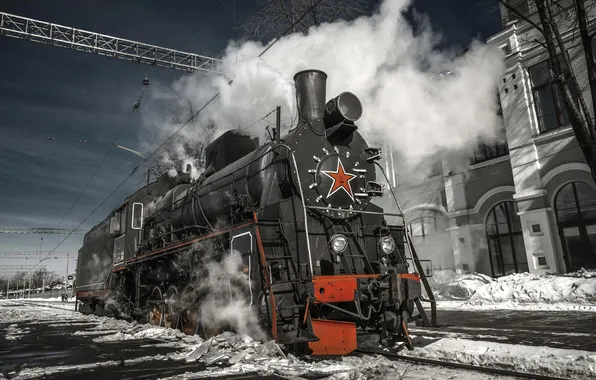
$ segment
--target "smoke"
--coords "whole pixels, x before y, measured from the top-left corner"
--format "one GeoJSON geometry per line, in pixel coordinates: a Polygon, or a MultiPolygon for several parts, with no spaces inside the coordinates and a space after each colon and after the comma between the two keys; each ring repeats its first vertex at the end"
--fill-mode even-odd
{"type": "Polygon", "coordinates": [[[221,261],[217,261],[212,258],[205,261],[202,272],[207,276],[199,276],[197,285],[201,295],[199,303],[201,314],[201,321],[206,329],[231,329],[237,333],[247,335],[257,340],[265,340],[266,336],[259,323],[259,319],[251,305],[250,285],[248,275],[243,272],[243,263],[240,255],[236,250],[225,254],[221,261]]]}
{"type": "Polygon", "coordinates": [[[78,287],[89,285],[94,285],[96,288],[98,284],[104,284],[110,272],[110,268],[113,260],[111,251],[107,251],[106,253],[90,253],[84,254],[83,265],[80,266],[80,273],[78,273],[77,284],[78,287]]]}
{"type": "MultiPolygon", "coordinates": [[[[255,58],[265,47],[259,42],[231,42],[225,51],[220,71],[226,73],[226,77],[198,74],[185,77],[158,94],[157,99],[172,101],[172,113],[165,117],[149,116],[154,123],[148,127],[162,136],[171,134],[179,125],[180,110],[185,109],[183,120],[187,119],[189,104],[195,111],[219,91],[221,95],[201,113],[199,118],[181,131],[181,141],[205,144],[226,130],[250,125],[278,106],[282,106],[282,133],[296,121],[296,113],[293,74],[304,69],[320,69],[328,74],[327,99],[349,90],[361,99],[364,111],[362,119],[358,123],[360,131],[371,145],[389,141],[408,166],[412,167],[439,153],[466,150],[480,141],[494,139],[499,126],[496,92],[497,84],[504,67],[500,50],[477,41],[473,42],[465,54],[457,58],[453,53],[436,50],[441,38],[432,29],[427,19],[417,15],[415,25],[409,23],[405,15],[412,2],[407,0],[385,0],[373,15],[350,21],[339,21],[310,28],[307,34],[294,34],[284,37],[261,58],[255,58]],[[438,78],[439,74],[448,70],[454,74],[438,78]],[[230,86],[228,79],[235,80],[230,86]]],[[[266,126],[275,121],[273,115],[267,120],[245,130],[262,138],[266,126]]],[[[177,155],[181,149],[173,149],[169,155],[177,155]]]]}

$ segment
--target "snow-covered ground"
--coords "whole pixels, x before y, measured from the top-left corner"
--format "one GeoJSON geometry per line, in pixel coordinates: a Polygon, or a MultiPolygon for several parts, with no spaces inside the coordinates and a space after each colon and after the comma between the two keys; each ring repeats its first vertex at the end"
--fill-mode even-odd
{"type": "MultiPolygon", "coordinates": [[[[63,303],[57,298],[24,300],[28,307],[0,308],[0,321],[10,322],[5,334],[8,341],[16,341],[29,332],[27,327],[20,326],[17,322],[34,319],[34,323],[64,323],[81,327],[73,334],[88,336],[96,345],[151,338],[157,342],[153,346],[165,346],[175,348],[175,352],[165,355],[150,355],[139,357],[128,363],[159,360],[174,360],[184,362],[195,362],[208,366],[205,370],[172,377],[187,379],[251,372],[334,380],[347,379],[398,379],[405,373],[404,379],[432,378],[485,379],[487,375],[457,370],[408,364],[389,360],[381,356],[347,357],[312,361],[284,354],[274,342],[259,343],[245,336],[226,333],[204,342],[198,336],[190,337],[175,330],[74,313],[73,302],[63,303]],[[57,322],[56,313],[62,316],[63,321],[57,322]]],[[[437,271],[430,280],[440,309],[479,310],[495,309],[596,311],[596,271],[582,271],[569,274],[541,276],[525,273],[506,276],[496,279],[480,274],[459,275],[451,271],[437,271]]],[[[596,352],[502,343],[497,339],[483,339],[483,329],[454,335],[448,333],[437,340],[427,337],[424,330],[414,329],[412,335],[416,348],[412,351],[401,351],[405,355],[508,369],[532,373],[553,375],[573,379],[596,379],[596,352]]],[[[117,362],[107,361],[87,364],[75,368],[64,366],[28,369],[21,371],[19,378],[29,378],[45,374],[106,366],[116,366],[117,362]]],[[[1,303],[18,305],[17,301],[6,300],[1,303]]]]}
{"type": "MultiPolygon", "coordinates": [[[[29,297],[14,299],[10,299],[10,301],[25,301],[46,302],[62,302],[60,295],[55,297],[49,297],[45,298],[39,297],[35,297],[27,298],[29,297]]],[[[74,297],[70,297],[67,302],[75,303],[75,299],[74,297]]]]}
{"type": "MultiPolygon", "coordinates": [[[[353,356],[334,359],[306,359],[284,354],[274,342],[257,342],[246,336],[225,333],[206,341],[201,340],[198,336],[187,336],[176,330],[122,321],[109,318],[83,315],[72,311],[54,308],[49,302],[46,306],[38,302],[20,306],[16,302],[0,301],[0,322],[7,323],[6,339],[18,339],[29,332],[24,321],[33,321],[28,324],[65,324],[76,327],[74,335],[88,336],[96,344],[108,345],[121,341],[130,341],[151,338],[156,343],[147,344],[149,354],[125,361],[130,364],[154,361],[174,360],[183,363],[196,363],[208,367],[204,370],[194,371],[169,378],[174,379],[190,379],[253,372],[257,372],[262,375],[271,374],[287,377],[317,378],[330,380],[357,379],[414,379],[449,379],[476,380],[492,378],[485,374],[441,367],[414,365],[401,361],[393,361],[381,356],[353,356]],[[165,355],[151,355],[151,347],[172,347],[176,351],[165,355]]],[[[517,370],[531,373],[548,374],[575,379],[585,379],[596,378],[596,352],[515,345],[473,340],[482,336],[472,332],[465,338],[447,336],[429,344],[423,332],[418,332],[412,337],[417,348],[413,351],[401,351],[406,355],[517,370]]],[[[68,371],[81,371],[93,368],[119,366],[120,362],[107,360],[71,366],[47,366],[22,369],[15,379],[26,379],[68,371]]]]}
{"type": "MultiPolygon", "coordinates": [[[[156,343],[146,344],[149,354],[152,348],[163,346],[176,348],[175,352],[165,355],[148,355],[126,360],[127,366],[146,362],[171,360],[183,363],[197,363],[197,369],[203,365],[206,369],[164,378],[171,379],[190,379],[256,372],[262,375],[274,374],[288,378],[312,378],[332,380],[355,379],[361,380],[374,379],[400,379],[403,374],[408,374],[402,379],[448,379],[477,380],[486,379],[485,375],[480,373],[446,368],[414,365],[398,361],[393,361],[381,356],[372,355],[361,357],[353,356],[334,359],[300,359],[290,354],[285,354],[273,341],[265,342],[258,342],[248,337],[227,332],[205,341],[196,336],[187,336],[176,330],[122,321],[104,317],[88,316],[69,311],[44,307],[38,303],[19,306],[16,302],[0,301],[0,322],[11,322],[9,335],[22,334],[27,332],[15,329],[14,321],[33,321],[28,324],[49,324],[54,325],[58,322],[81,328],[73,334],[89,336],[95,345],[151,338],[156,343]]],[[[64,365],[24,368],[18,373],[13,373],[10,379],[29,379],[64,372],[82,371],[122,365],[120,361],[107,360],[68,366],[64,365]]]]}
{"type": "Polygon", "coordinates": [[[477,309],[508,309],[531,310],[563,310],[596,311],[596,271],[583,270],[565,275],[538,275],[526,273],[513,274],[495,279],[482,274],[457,274],[452,271],[444,270],[435,272],[429,281],[436,297],[440,308],[477,309]]]}
{"type": "Polygon", "coordinates": [[[413,352],[404,352],[405,355],[440,360],[450,360],[461,363],[467,363],[482,366],[487,366],[534,374],[547,375],[573,379],[596,379],[596,352],[552,348],[509,344],[458,338],[444,338],[423,347],[417,347],[413,352]]]}

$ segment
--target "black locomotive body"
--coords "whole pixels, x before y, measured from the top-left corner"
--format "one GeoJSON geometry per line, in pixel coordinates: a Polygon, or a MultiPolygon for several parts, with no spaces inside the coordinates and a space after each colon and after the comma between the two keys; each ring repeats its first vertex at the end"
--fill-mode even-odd
{"type": "Polygon", "coordinates": [[[195,181],[184,175],[176,178],[164,177],[133,194],[103,222],[87,234],[79,254],[76,292],[81,311],[135,318],[145,318],[149,322],[207,336],[220,331],[203,314],[201,305],[210,292],[220,291],[222,298],[243,297],[247,309],[256,314],[263,329],[279,343],[306,349],[314,355],[345,355],[356,349],[359,337],[369,332],[379,334],[384,343],[404,339],[409,346],[407,323],[415,319],[427,320],[420,303],[422,270],[418,260],[414,260],[417,271],[410,273],[404,243],[408,241],[403,226],[388,225],[383,210],[370,201],[383,192],[376,179],[375,162],[380,156],[379,150],[368,147],[354,123],[362,113],[361,101],[348,91],[325,103],[326,74],[316,69],[296,73],[295,79],[300,121],[288,133],[261,147],[250,137],[229,130],[206,149],[208,169],[195,181]],[[201,281],[210,275],[207,262],[221,262],[233,252],[239,256],[238,271],[245,279],[239,293],[206,288],[201,281]]]}

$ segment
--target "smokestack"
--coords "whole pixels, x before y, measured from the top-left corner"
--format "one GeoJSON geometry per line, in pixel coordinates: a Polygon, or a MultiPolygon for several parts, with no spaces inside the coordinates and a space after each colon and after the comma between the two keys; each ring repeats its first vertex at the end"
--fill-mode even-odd
{"type": "Polygon", "coordinates": [[[297,104],[300,119],[307,119],[312,122],[318,120],[322,121],[324,116],[326,101],[326,83],[327,75],[323,71],[311,69],[302,71],[295,74],[294,78],[296,90],[297,104]]]}

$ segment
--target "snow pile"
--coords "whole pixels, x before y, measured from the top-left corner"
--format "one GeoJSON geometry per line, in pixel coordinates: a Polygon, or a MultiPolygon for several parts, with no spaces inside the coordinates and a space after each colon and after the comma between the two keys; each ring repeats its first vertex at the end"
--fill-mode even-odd
{"type": "MultiPolygon", "coordinates": [[[[129,328],[124,331],[119,331],[113,334],[99,337],[92,340],[97,343],[102,342],[112,342],[125,340],[148,339],[157,339],[164,340],[181,339],[183,334],[182,331],[147,325],[136,325],[136,326],[129,328]]],[[[91,329],[91,332],[105,330],[101,328],[91,329]]],[[[106,330],[110,332],[114,330],[106,330]]]]}
{"type": "MultiPolygon", "coordinates": [[[[41,297],[31,298],[17,299],[16,301],[20,300],[25,301],[44,302],[54,302],[58,301],[62,302],[62,300],[60,296],[56,296],[58,297],[39,298],[41,297]]],[[[71,297],[65,302],[74,303],[75,301],[75,297],[71,297]]]]}
{"type": "Polygon", "coordinates": [[[24,321],[37,320],[47,318],[51,319],[56,317],[56,310],[53,310],[45,308],[34,309],[28,308],[23,308],[17,307],[21,304],[16,303],[12,300],[8,301],[4,300],[0,302],[5,306],[16,306],[14,307],[4,307],[0,308],[0,322],[9,322],[11,323],[24,321]]]}
{"type": "Polygon", "coordinates": [[[596,269],[587,269],[583,268],[579,270],[578,271],[565,274],[564,275],[564,276],[571,277],[576,277],[591,278],[596,277],[596,269]]]}
{"type": "Polygon", "coordinates": [[[29,329],[21,329],[15,324],[11,324],[6,330],[6,334],[5,339],[9,341],[13,340],[17,340],[21,338],[21,336],[29,332],[29,329]]]}
{"type": "Polygon", "coordinates": [[[214,377],[251,372],[257,372],[263,375],[278,375],[288,377],[324,378],[328,380],[343,379],[397,379],[410,368],[403,363],[392,361],[380,356],[353,357],[342,357],[330,359],[311,358],[307,361],[298,358],[291,354],[285,355],[274,341],[259,344],[246,335],[240,336],[230,333],[225,333],[212,338],[180,355],[173,355],[172,358],[189,362],[196,360],[210,366],[215,364],[226,366],[222,368],[208,367],[206,371],[177,375],[166,379],[189,379],[209,377],[214,377]]]}
{"type": "Polygon", "coordinates": [[[557,304],[596,305],[596,277],[590,277],[547,275],[538,275],[526,273],[518,273],[499,278],[479,288],[475,292],[463,306],[472,306],[490,304],[557,304]]]}
{"type": "MultiPolygon", "coordinates": [[[[411,351],[405,352],[404,355],[439,360],[445,360],[468,364],[511,370],[528,373],[576,379],[587,379],[596,378],[596,353],[589,351],[573,350],[499,343],[475,340],[444,338],[423,347],[418,347],[411,351]]],[[[414,346],[418,338],[414,338],[414,346]]]]}
{"type": "Polygon", "coordinates": [[[477,273],[469,274],[457,274],[451,270],[441,270],[433,273],[433,277],[429,278],[429,283],[437,300],[464,300],[469,298],[480,288],[494,281],[492,278],[486,275],[477,273]]]}
{"type": "Polygon", "coordinates": [[[541,275],[525,273],[518,273],[494,279],[486,275],[477,273],[469,274],[457,274],[451,270],[443,270],[433,273],[433,277],[429,278],[429,283],[437,300],[442,301],[439,307],[444,309],[453,308],[470,308],[474,309],[483,308],[550,310],[573,310],[596,311],[596,270],[582,270],[562,275],[541,275]]]}
{"type": "Polygon", "coordinates": [[[409,368],[404,363],[394,362],[382,357],[368,357],[364,358],[350,357],[322,360],[301,360],[290,354],[286,355],[274,341],[260,343],[247,335],[226,332],[204,341],[196,336],[187,336],[179,331],[160,327],[106,319],[96,327],[74,334],[81,335],[92,332],[109,331],[119,326],[122,330],[117,333],[94,339],[94,343],[149,338],[170,342],[165,344],[156,344],[160,346],[167,345],[180,348],[177,352],[166,355],[158,355],[151,357],[144,357],[125,361],[129,363],[150,360],[170,360],[201,363],[208,367],[206,371],[176,375],[171,379],[187,379],[255,372],[265,375],[274,374],[285,376],[302,376],[332,379],[394,379],[409,368]],[[365,375],[368,370],[372,376],[365,375]]]}

